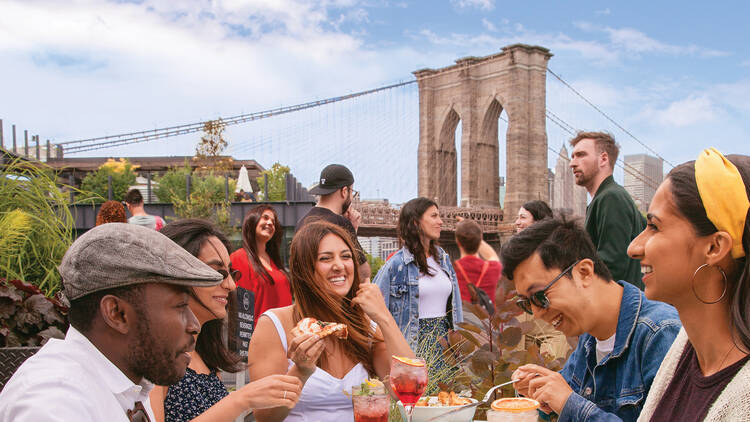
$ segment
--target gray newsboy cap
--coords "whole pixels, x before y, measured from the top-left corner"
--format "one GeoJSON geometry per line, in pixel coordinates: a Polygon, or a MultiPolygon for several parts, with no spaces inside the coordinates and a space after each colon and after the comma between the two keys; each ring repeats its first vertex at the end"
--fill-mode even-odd
{"type": "Polygon", "coordinates": [[[149,228],[126,223],[108,223],[93,228],[75,240],[66,252],[58,269],[63,279],[65,297],[71,301],[97,291],[141,283],[164,283],[188,286],[205,287],[219,284],[224,279],[220,274],[159,232],[149,228]]]}

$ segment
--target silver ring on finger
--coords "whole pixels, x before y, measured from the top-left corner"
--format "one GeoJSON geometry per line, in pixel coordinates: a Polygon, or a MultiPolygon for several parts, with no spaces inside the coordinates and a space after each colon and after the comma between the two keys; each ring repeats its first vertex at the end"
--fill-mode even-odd
{"type": "Polygon", "coordinates": [[[285,391],[284,389],[283,399],[286,399],[287,393],[286,389],[285,391]]]}

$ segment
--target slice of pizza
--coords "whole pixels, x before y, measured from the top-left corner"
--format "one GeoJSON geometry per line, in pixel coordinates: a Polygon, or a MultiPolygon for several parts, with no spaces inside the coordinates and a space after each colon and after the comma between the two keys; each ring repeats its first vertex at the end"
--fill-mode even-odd
{"type": "Polygon", "coordinates": [[[332,322],[326,322],[320,321],[314,318],[309,317],[301,319],[292,331],[292,334],[296,336],[309,333],[312,334],[316,334],[322,338],[330,335],[334,335],[338,338],[343,339],[348,339],[348,330],[346,325],[344,324],[332,322]]]}

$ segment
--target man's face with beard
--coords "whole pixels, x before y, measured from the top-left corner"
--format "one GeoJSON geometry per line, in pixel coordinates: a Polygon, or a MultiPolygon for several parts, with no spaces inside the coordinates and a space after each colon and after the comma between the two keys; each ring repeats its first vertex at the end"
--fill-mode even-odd
{"type": "Polygon", "coordinates": [[[598,164],[601,153],[597,151],[596,144],[593,139],[581,139],[574,147],[571,157],[570,166],[574,175],[576,184],[588,188],[594,181],[600,170],[598,164]]]}
{"type": "Polygon", "coordinates": [[[190,352],[194,350],[196,336],[200,330],[199,322],[188,306],[189,295],[187,288],[161,283],[153,283],[145,286],[143,300],[136,304],[132,304],[138,316],[135,325],[133,334],[130,338],[129,351],[127,363],[134,373],[158,385],[171,385],[181,380],[190,361],[190,352]]]}
{"type": "Polygon", "coordinates": [[[353,191],[352,186],[347,186],[349,187],[342,188],[342,194],[345,189],[346,193],[345,192],[346,197],[345,201],[342,205],[342,209],[341,213],[342,215],[346,213],[350,206],[352,202],[352,193],[353,191]]]}

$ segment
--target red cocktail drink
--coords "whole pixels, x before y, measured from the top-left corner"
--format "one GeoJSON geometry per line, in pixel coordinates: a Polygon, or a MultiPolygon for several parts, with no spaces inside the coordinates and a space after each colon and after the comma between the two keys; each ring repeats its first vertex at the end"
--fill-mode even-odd
{"type": "Polygon", "coordinates": [[[383,384],[378,381],[379,386],[372,387],[363,383],[363,388],[355,385],[352,389],[352,399],[355,422],[388,422],[390,399],[386,393],[383,384]]]}
{"type": "Polygon", "coordinates": [[[408,422],[411,422],[411,417],[414,406],[425,390],[428,381],[427,368],[424,360],[419,358],[414,359],[405,357],[393,356],[391,364],[391,370],[389,378],[392,389],[399,398],[404,406],[407,416],[408,422]]]}
{"type": "Polygon", "coordinates": [[[405,405],[415,405],[425,390],[427,383],[427,379],[426,374],[424,377],[416,376],[402,375],[395,378],[393,377],[390,378],[391,386],[401,402],[405,405]]]}

